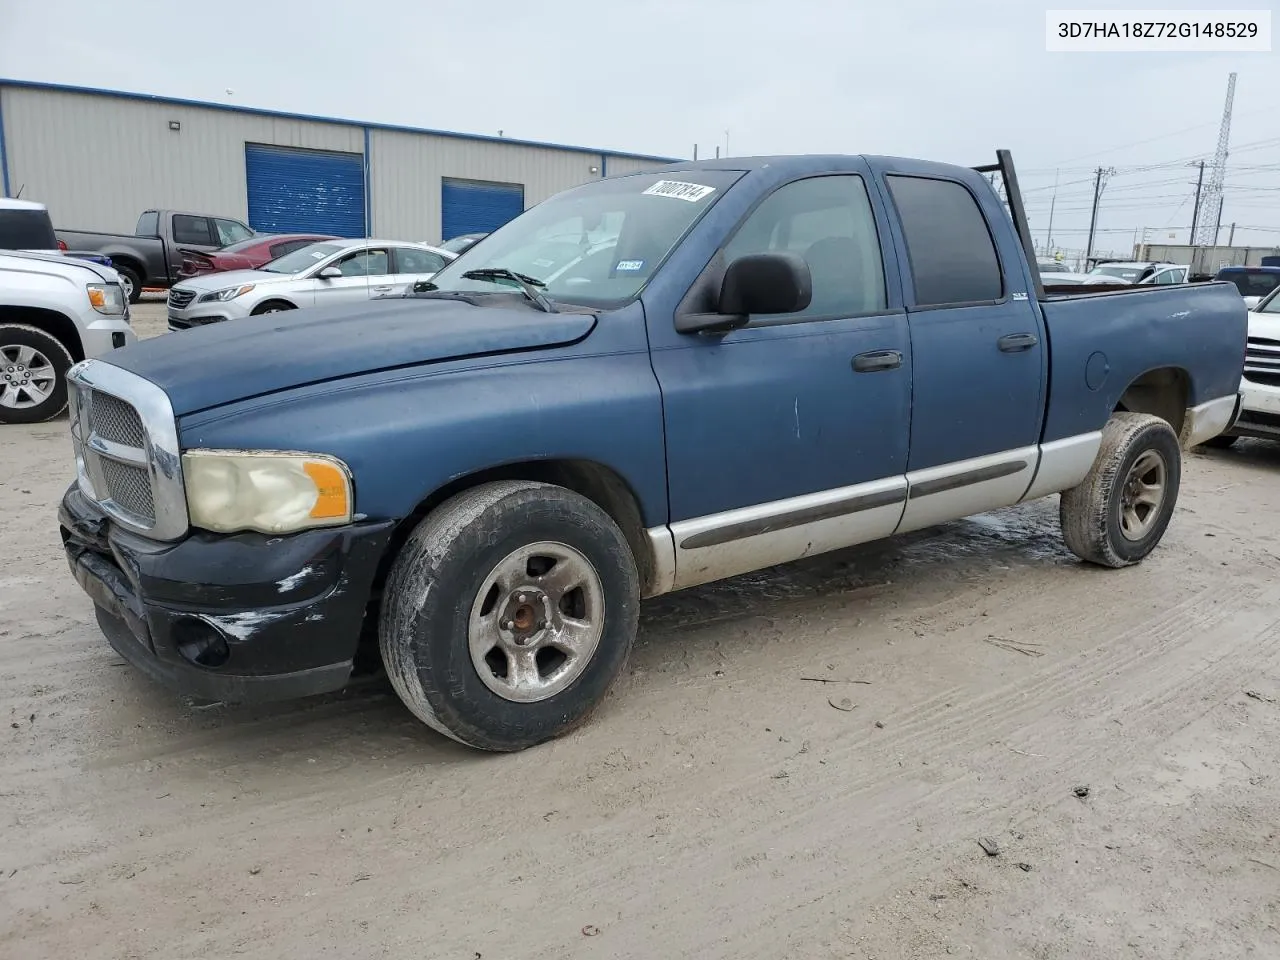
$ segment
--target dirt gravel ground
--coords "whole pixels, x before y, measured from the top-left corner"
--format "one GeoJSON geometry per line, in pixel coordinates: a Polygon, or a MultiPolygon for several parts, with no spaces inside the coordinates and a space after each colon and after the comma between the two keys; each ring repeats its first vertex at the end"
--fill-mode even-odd
{"type": "MultiPolygon", "coordinates": [[[[149,683],[110,651],[60,554],[54,508],[72,470],[65,421],[3,431],[0,470],[0,956],[17,958],[555,958],[877,958],[1277,958],[1280,942],[1280,447],[1246,441],[1230,452],[1188,456],[1181,504],[1164,545],[1141,567],[1111,572],[1081,566],[1061,546],[1053,499],[647,603],[632,668],[594,720],[568,738],[512,757],[473,754],[418,725],[385,685],[270,709],[189,708],[149,683]]],[[[137,310],[140,330],[160,332],[160,306],[137,310]]]]}

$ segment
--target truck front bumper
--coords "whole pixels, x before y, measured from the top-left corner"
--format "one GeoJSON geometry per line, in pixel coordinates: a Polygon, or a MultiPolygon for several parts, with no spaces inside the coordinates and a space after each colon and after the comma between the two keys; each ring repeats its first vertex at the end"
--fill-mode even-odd
{"type": "Polygon", "coordinates": [[[112,647],[141,671],[181,693],[202,699],[242,703],[289,699],[341,689],[350,677],[375,574],[395,525],[390,522],[361,524],[276,537],[253,534],[219,535],[197,531],[175,544],[150,541],[120,529],[73,485],[65,494],[59,509],[62,539],[71,571],[95,604],[98,622],[112,647]]]}

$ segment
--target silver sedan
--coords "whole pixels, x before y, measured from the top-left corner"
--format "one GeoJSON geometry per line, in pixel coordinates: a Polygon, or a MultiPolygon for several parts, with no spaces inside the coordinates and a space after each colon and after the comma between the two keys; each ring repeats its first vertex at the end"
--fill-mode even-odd
{"type": "Polygon", "coordinates": [[[449,251],[419,243],[365,239],[320,241],[269,262],[259,269],[206,274],[186,280],[170,290],[168,301],[168,329],[180,330],[199,325],[305,307],[347,303],[403,294],[416,281],[428,279],[457,255],[449,251]]]}

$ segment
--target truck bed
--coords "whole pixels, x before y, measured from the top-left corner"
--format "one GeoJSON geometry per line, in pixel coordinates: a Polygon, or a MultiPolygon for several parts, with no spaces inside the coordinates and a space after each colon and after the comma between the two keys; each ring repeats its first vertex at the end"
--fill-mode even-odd
{"type": "MultiPolygon", "coordinates": [[[[1168,286],[1136,286],[1048,296],[1040,302],[1050,347],[1049,397],[1042,441],[1046,443],[1092,430],[1116,409],[1127,386],[1148,373],[1159,378],[1157,371],[1187,368],[1186,374],[1171,374],[1184,382],[1186,408],[1238,391],[1247,326],[1247,312],[1233,284],[1220,282],[1168,286]],[[1096,347],[1101,343],[1113,345],[1105,353],[1096,347]]],[[[1170,411],[1179,420],[1182,411],[1170,411]]]]}

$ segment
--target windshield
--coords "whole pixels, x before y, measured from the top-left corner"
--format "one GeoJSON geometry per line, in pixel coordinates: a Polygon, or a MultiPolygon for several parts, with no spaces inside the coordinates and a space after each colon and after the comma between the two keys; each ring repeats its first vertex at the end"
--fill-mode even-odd
{"type": "Polygon", "coordinates": [[[253,236],[222,247],[218,249],[217,253],[237,253],[245,249],[254,247],[262,244],[267,238],[260,236],[253,236]]]}
{"type": "Polygon", "coordinates": [[[1144,268],[1131,266],[1100,265],[1092,269],[1089,273],[1116,277],[1129,282],[1134,282],[1141,276],[1144,268]]]}
{"type": "Polygon", "coordinates": [[[436,274],[431,281],[441,291],[494,293],[520,286],[509,279],[467,279],[462,274],[481,269],[506,269],[539,281],[549,299],[591,306],[614,305],[635,298],[664,259],[685,234],[741,174],[734,171],[701,170],[662,174],[647,174],[598,181],[564,192],[534,207],[485,238],[484,243],[436,274]]]}
{"type": "Polygon", "coordinates": [[[21,250],[58,250],[57,242],[48,212],[42,209],[0,209],[0,249],[21,250]]]}
{"type": "Polygon", "coordinates": [[[301,248],[269,262],[259,268],[264,271],[292,275],[308,269],[320,261],[340,251],[343,247],[334,243],[317,242],[301,248]]]}
{"type": "Polygon", "coordinates": [[[463,235],[443,242],[437,248],[456,253],[460,253],[478,241],[482,235],[463,235]]]}

